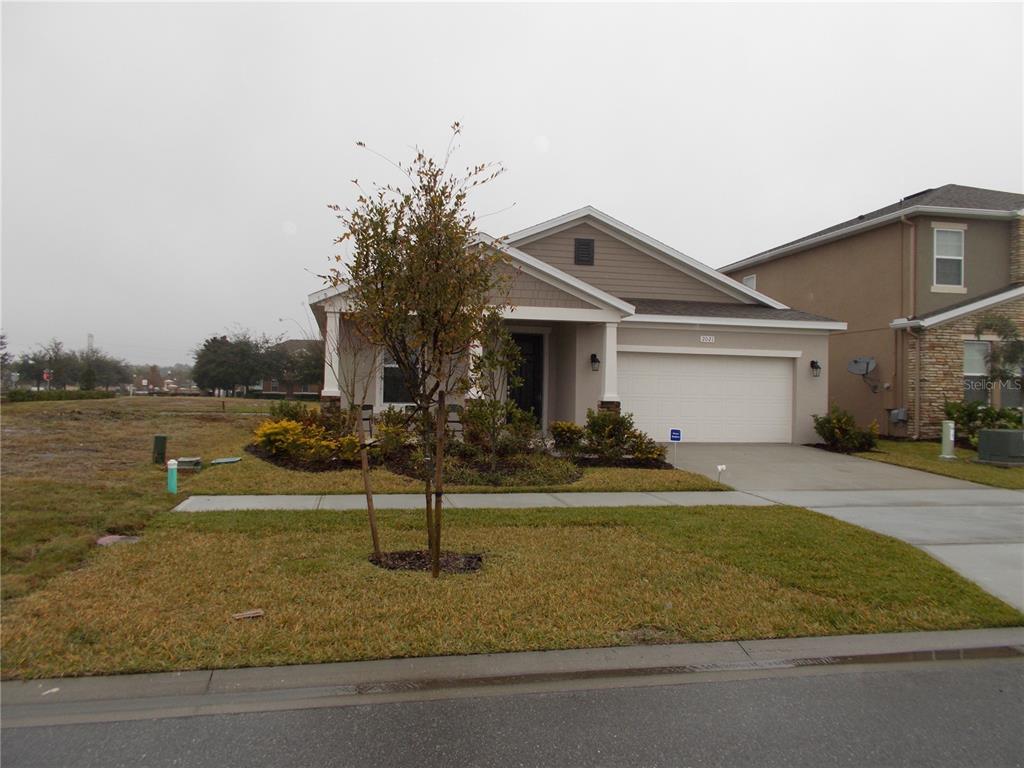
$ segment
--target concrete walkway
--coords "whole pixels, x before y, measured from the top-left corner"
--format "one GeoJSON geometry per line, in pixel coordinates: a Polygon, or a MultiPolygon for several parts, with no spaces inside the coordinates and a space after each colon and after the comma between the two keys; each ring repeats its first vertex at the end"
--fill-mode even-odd
{"type": "Polygon", "coordinates": [[[32,726],[106,722],[231,713],[289,710],[496,694],[673,684],[696,677],[704,679],[773,676],[789,671],[840,664],[871,664],[1009,657],[1024,655],[1024,628],[885,634],[623,647],[415,658],[323,664],[3,682],[0,686],[4,729],[32,726]]]}
{"type": "MultiPolygon", "coordinates": [[[[660,506],[730,505],[747,506],[761,506],[773,504],[770,500],[742,492],[712,492],[609,492],[543,493],[482,493],[446,494],[444,498],[447,506],[454,508],[514,508],[660,506]]],[[[177,505],[172,511],[181,512],[238,511],[243,510],[366,510],[365,496],[359,494],[340,495],[287,495],[193,496],[177,505]]],[[[418,509],[424,505],[423,494],[379,494],[374,496],[375,507],[381,509],[418,509]]]]}

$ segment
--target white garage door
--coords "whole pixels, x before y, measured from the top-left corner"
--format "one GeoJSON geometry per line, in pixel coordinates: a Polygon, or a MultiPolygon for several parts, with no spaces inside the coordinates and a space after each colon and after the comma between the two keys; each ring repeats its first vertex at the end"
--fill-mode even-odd
{"type": "Polygon", "coordinates": [[[660,442],[667,442],[670,428],[682,428],[684,442],[791,442],[793,360],[789,358],[751,357],[681,354],[620,352],[618,356],[619,393],[623,410],[634,414],[636,425],[660,442]]]}

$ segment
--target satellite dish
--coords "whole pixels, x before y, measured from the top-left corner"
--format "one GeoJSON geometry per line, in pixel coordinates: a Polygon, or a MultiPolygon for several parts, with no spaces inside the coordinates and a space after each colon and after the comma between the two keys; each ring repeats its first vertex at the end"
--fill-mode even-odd
{"type": "Polygon", "coordinates": [[[876,360],[872,357],[857,357],[848,363],[847,368],[848,372],[856,375],[865,376],[876,368],[876,360]]]}

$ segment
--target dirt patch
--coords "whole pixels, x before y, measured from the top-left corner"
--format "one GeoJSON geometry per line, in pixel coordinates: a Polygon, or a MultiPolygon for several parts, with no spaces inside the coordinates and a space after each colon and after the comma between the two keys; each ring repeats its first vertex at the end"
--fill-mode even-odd
{"type": "MultiPolygon", "coordinates": [[[[424,550],[408,550],[382,553],[381,558],[371,555],[368,560],[378,567],[389,570],[418,571],[431,571],[430,553],[424,550]]],[[[461,553],[446,551],[442,551],[440,557],[440,568],[443,573],[457,574],[477,572],[481,569],[483,561],[483,555],[479,553],[461,553]]]]}

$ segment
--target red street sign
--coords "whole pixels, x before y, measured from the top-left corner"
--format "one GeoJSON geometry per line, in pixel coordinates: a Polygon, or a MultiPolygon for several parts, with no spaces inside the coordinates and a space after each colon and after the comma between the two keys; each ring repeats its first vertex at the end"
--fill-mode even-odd
{"type": "Polygon", "coordinates": [[[43,380],[48,382],[51,378],[51,373],[48,371],[44,371],[43,374],[43,380]]]}

